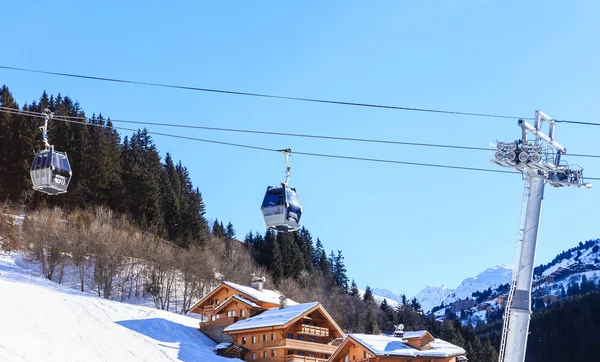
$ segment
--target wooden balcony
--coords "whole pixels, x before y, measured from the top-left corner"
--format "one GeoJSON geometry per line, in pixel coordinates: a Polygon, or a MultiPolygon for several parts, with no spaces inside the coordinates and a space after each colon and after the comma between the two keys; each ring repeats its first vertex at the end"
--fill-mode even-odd
{"type": "Polygon", "coordinates": [[[320,327],[301,324],[303,325],[297,325],[296,328],[296,332],[300,334],[304,334],[316,336],[322,336],[326,337],[329,336],[329,329],[324,327],[320,327]]]}
{"type": "Polygon", "coordinates": [[[200,322],[199,327],[200,329],[207,328],[211,328],[217,326],[229,325],[234,323],[238,321],[240,317],[226,317],[224,318],[218,318],[215,320],[210,320],[206,322],[200,322]]]}
{"type": "Polygon", "coordinates": [[[271,341],[267,341],[263,342],[263,347],[266,349],[285,348],[310,352],[317,353],[332,354],[336,351],[337,347],[329,344],[324,344],[304,341],[300,340],[292,339],[281,339],[279,340],[271,341]]]}
{"type": "Polygon", "coordinates": [[[206,312],[210,312],[214,310],[217,306],[218,305],[206,305],[202,307],[203,311],[206,312]]]}
{"type": "Polygon", "coordinates": [[[286,355],[284,358],[284,362],[327,362],[327,359],[318,358],[305,356],[295,355],[286,355]]]}

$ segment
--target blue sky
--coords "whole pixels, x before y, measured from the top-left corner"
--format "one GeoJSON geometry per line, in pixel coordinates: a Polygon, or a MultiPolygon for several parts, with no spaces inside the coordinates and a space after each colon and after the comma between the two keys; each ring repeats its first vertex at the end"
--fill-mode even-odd
{"type": "MultiPolygon", "coordinates": [[[[530,118],[538,108],[554,118],[600,122],[598,104],[600,24],[596,18],[600,5],[593,1],[515,1],[409,2],[307,1],[297,4],[277,2],[128,2],[104,1],[97,5],[79,1],[65,1],[58,4],[12,2],[3,6],[3,38],[2,65],[71,73],[283,95],[512,115],[530,118]]],[[[496,264],[512,262],[523,184],[519,176],[315,158],[293,154],[290,184],[297,189],[304,208],[302,223],[331,250],[342,249],[350,275],[363,288],[368,285],[411,295],[428,285],[457,286],[461,280],[496,264]]],[[[236,128],[487,147],[494,140],[512,141],[521,136],[516,121],[304,103],[110,83],[0,70],[0,83],[7,84],[20,104],[37,99],[43,90],[68,95],[79,101],[89,115],[100,112],[112,118],[236,128]]],[[[250,230],[265,232],[260,206],[267,185],[277,184],[284,178],[284,158],[280,154],[179,140],[157,136],[153,139],[163,154],[168,151],[189,168],[193,181],[203,193],[209,217],[233,222],[240,239],[250,230]]],[[[379,145],[148,127],[150,131],[167,132],[273,148],[289,148],[300,151],[490,168],[488,153],[386,145],[379,145]]],[[[546,188],[536,263],[549,262],[557,253],[582,241],[599,237],[597,223],[598,186],[590,190],[546,188]]],[[[598,154],[600,128],[559,124],[555,136],[570,152],[598,154]]],[[[586,176],[600,177],[600,159],[571,158],[566,160],[584,166],[586,176]]]]}

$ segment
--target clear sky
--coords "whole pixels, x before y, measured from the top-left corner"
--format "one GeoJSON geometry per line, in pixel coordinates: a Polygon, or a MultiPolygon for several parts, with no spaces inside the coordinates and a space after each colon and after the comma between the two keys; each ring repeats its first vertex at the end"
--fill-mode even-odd
{"type": "MultiPolygon", "coordinates": [[[[600,3],[596,1],[395,1],[211,2],[189,1],[102,1],[97,4],[68,0],[60,2],[11,2],[2,5],[2,65],[99,76],[304,97],[503,114],[531,117],[538,108],[554,118],[599,122],[599,67],[600,3]]],[[[363,288],[368,285],[410,295],[429,285],[455,285],[493,265],[512,263],[523,184],[519,176],[318,158],[292,154],[291,186],[297,188],[304,210],[302,223],[331,250],[342,249],[349,274],[363,288]]],[[[513,141],[521,136],[517,121],[350,107],[206,93],[103,82],[0,70],[0,84],[7,84],[20,104],[37,100],[43,89],[78,99],[88,115],[100,112],[111,118],[419,142],[430,142],[485,147],[496,140],[513,141]]],[[[158,137],[153,138],[163,155],[167,151],[189,168],[193,181],[203,193],[209,218],[233,222],[240,239],[250,230],[265,232],[260,206],[266,187],[284,180],[284,158],[281,154],[158,137]]],[[[327,153],[500,169],[491,163],[487,152],[434,149],[149,127],[150,130],[295,151],[327,153]]],[[[549,261],[559,252],[585,240],[600,237],[597,208],[600,184],[590,190],[546,188],[536,264],[549,261]]],[[[599,154],[600,127],[559,124],[555,136],[572,153],[599,154]]],[[[564,158],[584,167],[586,176],[600,177],[600,159],[564,158]]]]}

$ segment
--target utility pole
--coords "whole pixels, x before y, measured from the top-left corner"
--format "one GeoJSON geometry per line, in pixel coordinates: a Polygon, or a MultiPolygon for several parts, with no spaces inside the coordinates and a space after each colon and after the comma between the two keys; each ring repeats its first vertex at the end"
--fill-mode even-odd
{"type": "Polygon", "coordinates": [[[583,181],[583,169],[576,165],[569,165],[560,159],[567,149],[554,140],[555,121],[540,111],[536,111],[533,126],[520,118],[518,123],[522,131],[521,139],[511,143],[498,142],[492,150],[491,162],[503,167],[509,168],[522,173],[525,184],[521,210],[521,216],[514,258],[513,273],[505,310],[501,344],[499,354],[499,362],[524,362],[531,314],[531,294],[535,256],[545,183],[555,187],[568,186],[590,188],[592,185],[583,181]],[[547,134],[542,130],[544,122],[548,122],[548,130],[547,134]]]}

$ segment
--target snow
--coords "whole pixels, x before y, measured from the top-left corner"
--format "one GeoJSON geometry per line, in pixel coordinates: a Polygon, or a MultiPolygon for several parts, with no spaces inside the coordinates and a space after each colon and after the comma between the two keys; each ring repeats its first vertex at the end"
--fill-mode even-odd
{"type": "MultiPolygon", "coordinates": [[[[402,299],[396,300],[376,294],[373,289],[372,291],[374,300],[380,306],[384,299],[390,307],[394,309],[400,304],[401,300],[402,299]]],[[[358,290],[359,292],[359,296],[362,298],[364,296],[365,290],[363,290],[359,288],[358,290]]],[[[387,291],[390,293],[392,292],[387,291]]]]}
{"type": "Polygon", "coordinates": [[[445,285],[441,287],[432,287],[428,286],[424,289],[415,295],[425,313],[430,312],[433,307],[441,305],[442,301],[446,306],[457,300],[463,300],[471,296],[474,292],[487,290],[489,288],[493,289],[498,286],[504,284],[509,283],[512,277],[512,266],[502,264],[488,269],[474,277],[468,278],[462,281],[460,285],[455,289],[448,289],[445,285]]]}
{"type": "Polygon", "coordinates": [[[452,294],[453,290],[448,288],[445,284],[440,287],[434,287],[428,286],[414,296],[420,303],[424,313],[430,313],[431,309],[437,306],[441,305],[441,303],[446,301],[452,294]]]}
{"type": "Polygon", "coordinates": [[[269,327],[282,326],[305,313],[312,308],[318,305],[318,302],[313,302],[309,303],[297,304],[282,309],[276,308],[268,309],[262,313],[253,317],[241,320],[229,326],[224,329],[225,332],[243,330],[251,328],[256,328],[269,327]]]}
{"type": "Polygon", "coordinates": [[[249,300],[238,295],[234,295],[228,298],[218,306],[215,310],[216,311],[226,304],[232,299],[236,299],[252,307],[256,308],[260,308],[260,306],[249,300]]]}
{"type": "Polygon", "coordinates": [[[432,349],[424,350],[420,350],[411,346],[404,342],[400,338],[381,335],[351,334],[349,336],[356,340],[364,346],[368,348],[378,356],[391,356],[414,357],[440,357],[445,358],[465,354],[465,350],[461,348],[440,339],[436,339],[430,345],[432,349]]]}
{"type": "MultiPolygon", "coordinates": [[[[260,301],[270,303],[279,304],[280,302],[279,298],[282,294],[276,291],[265,289],[259,291],[255,288],[234,283],[226,281],[222,282],[230,287],[235,289],[260,301]]],[[[288,298],[287,301],[288,305],[294,305],[298,303],[288,298]]]]}
{"type": "Polygon", "coordinates": [[[25,267],[20,260],[19,254],[0,254],[0,292],[2,302],[0,310],[0,360],[5,361],[152,361],[183,361],[228,362],[237,361],[215,355],[213,349],[216,344],[198,330],[198,319],[152,308],[116,302],[80,292],[41,277],[39,273],[25,267]]]}

